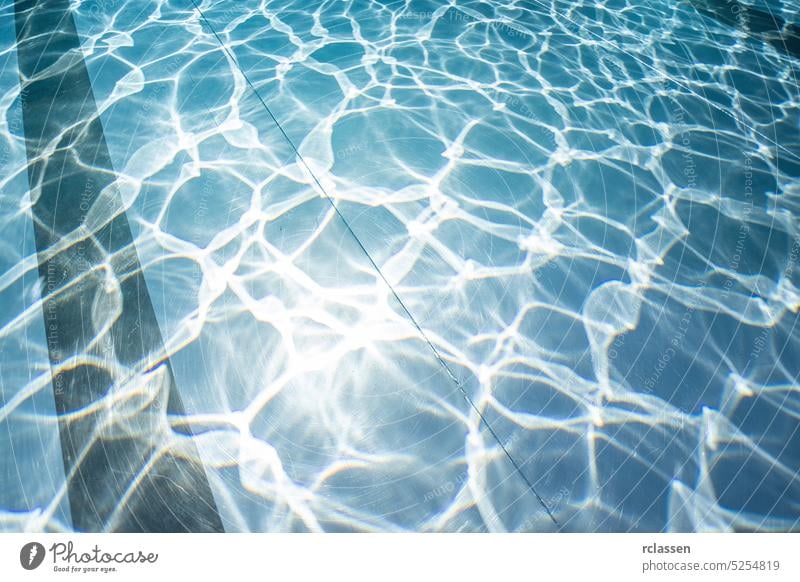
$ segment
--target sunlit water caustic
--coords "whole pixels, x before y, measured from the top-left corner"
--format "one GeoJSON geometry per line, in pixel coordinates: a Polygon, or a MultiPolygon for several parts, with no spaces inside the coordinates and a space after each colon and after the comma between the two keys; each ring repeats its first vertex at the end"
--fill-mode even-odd
{"type": "Polygon", "coordinates": [[[795,0],[556,0],[462,2],[141,0],[3,0],[0,23],[0,531],[783,531],[800,529],[800,222],[800,4],[795,0]]]}

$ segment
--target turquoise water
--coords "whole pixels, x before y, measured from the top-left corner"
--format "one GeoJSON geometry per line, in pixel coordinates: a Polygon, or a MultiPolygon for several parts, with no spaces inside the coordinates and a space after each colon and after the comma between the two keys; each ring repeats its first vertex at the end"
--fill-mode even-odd
{"type": "Polygon", "coordinates": [[[3,2],[0,35],[0,442],[0,530],[451,531],[783,531],[800,529],[800,336],[796,332],[800,302],[800,105],[797,2],[660,1],[646,0],[491,2],[197,2],[204,19],[190,0],[147,2],[3,2]],[[151,514],[155,497],[171,518],[151,514]]]}

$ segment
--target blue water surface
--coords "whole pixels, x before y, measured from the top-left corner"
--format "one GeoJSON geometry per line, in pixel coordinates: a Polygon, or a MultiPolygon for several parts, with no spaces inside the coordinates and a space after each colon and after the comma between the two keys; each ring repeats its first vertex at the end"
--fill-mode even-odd
{"type": "MultiPolygon", "coordinates": [[[[106,353],[97,362],[115,379],[114,388],[98,399],[105,435],[134,435],[153,447],[203,464],[225,531],[783,531],[800,529],[800,265],[800,33],[797,1],[660,0],[404,1],[198,1],[96,1],[69,2],[114,171],[113,193],[124,207],[163,339],[164,353],[138,367],[106,353]],[[168,359],[186,413],[161,414],[157,431],[136,430],[139,399],[156,402],[165,389],[152,366],[168,359]]],[[[84,413],[58,419],[30,209],[40,187],[28,175],[13,2],[4,2],[0,24],[0,414],[0,530],[73,530],[75,514],[58,431],[84,413]]],[[[112,268],[105,299],[97,298],[85,324],[102,340],[119,304],[112,268]]]]}

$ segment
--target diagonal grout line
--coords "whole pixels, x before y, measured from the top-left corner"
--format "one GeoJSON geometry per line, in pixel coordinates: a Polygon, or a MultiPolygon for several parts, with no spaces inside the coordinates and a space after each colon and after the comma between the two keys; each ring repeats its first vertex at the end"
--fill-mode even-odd
{"type": "Polygon", "coordinates": [[[379,276],[386,285],[422,338],[470,406],[474,410],[527,486],[536,498],[554,524],[559,527],[559,523],[543,499],[535,489],[532,483],[498,436],[484,415],[469,396],[462,383],[457,377],[400,297],[370,254],[336,204],[322,185],[266,103],[250,79],[199,7],[195,0],[190,0],[202,20],[212,33],[223,50],[242,75],[248,85],[256,96],[320,191],[342,221],[346,228],[379,276]]]}

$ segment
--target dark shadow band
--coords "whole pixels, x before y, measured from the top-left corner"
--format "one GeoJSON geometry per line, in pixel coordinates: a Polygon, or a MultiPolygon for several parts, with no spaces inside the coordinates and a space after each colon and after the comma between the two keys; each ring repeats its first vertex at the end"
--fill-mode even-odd
{"type": "Polygon", "coordinates": [[[738,28],[753,38],[770,44],[779,51],[800,60],[800,28],[797,24],[784,21],[780,16],[742,3],[737,0],[690,0],[699,12],[732,27],[738,28]]]}
{"type": "Polygon", "coordinates": [[[221,520],[196,447],[187,434],[171,429],[166,418],[184,413],[168,359],[119,193],[114,186],[115,175],[68,0],[15,0],[18,62],[22,89],[21,97],[39,274],[42,284],[44,319],[73,527],[80,531],[175,532],[223,531],[221,520]]]}

